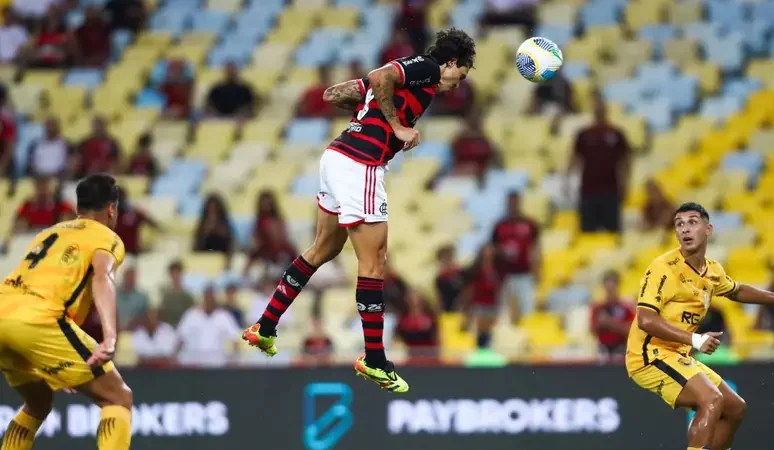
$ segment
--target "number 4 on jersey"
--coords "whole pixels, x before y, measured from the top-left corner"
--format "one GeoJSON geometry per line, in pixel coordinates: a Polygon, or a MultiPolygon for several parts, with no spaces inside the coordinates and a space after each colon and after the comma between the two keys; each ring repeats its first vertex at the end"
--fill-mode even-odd
{"type": "Polygon", "coordinates": [[[374,95],[372,89],[369,88],[366,93],[366,96],[364,102],[364,106],[362,110],[358,113],[357,118],[358,121],[362,120],[368,112],[369,110],[369,106],[370,102],[374,99],[374,95]]]}
{"type": "Polygon", "coordinates": [[[40,261],[46,257],[48,251],[58,238],[58,233],[53,233],[46,238],[43,242],[27,254],[24,259],[31,261],[29,268],[31,269],[35,268],[40,261]]]}

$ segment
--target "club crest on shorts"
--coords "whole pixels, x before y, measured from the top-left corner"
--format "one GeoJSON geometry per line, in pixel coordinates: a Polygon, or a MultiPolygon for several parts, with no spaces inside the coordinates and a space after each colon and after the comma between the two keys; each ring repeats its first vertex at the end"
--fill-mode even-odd
{"type": "Polygon", "coordinates": [[[381,207],[380,205],[379,212],[383,215],[387,215],[387,205],[386,201],[384,202],[382,202],[381,207]]]}

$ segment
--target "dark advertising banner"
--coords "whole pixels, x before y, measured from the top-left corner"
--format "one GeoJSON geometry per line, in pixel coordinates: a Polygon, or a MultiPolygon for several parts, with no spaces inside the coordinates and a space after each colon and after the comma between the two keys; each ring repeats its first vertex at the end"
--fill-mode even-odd
{"type": "MultiPolygon", "coordinates": [[[[375,450],[546,450],[570,448],[581,450],[644,450],[685,448],[686,412],[672,411],[659,398],[636,387],[627,377],[623,367],[543,367],[513,366],[501,369],[405,368],[401,374],[411,383],[411,393],[400,396],[381,391],[371,383],[355,377],[351,368],[306,370],[280,369],[204,371],[162,371],[126,370],[122,373],[134,392],[133,450],[175,450],[264,448],[272,450],[318,450],[368,448],[375,450]]],[[[752,450],[770,449],[770,418],[774,410],[774,365],[751,365],[716,369],[748,400],[748,414],[734,447],[752,450]]],[[[81,396],[58,394],[53,413],[41,429],[35,449],[93,448],[100,411],[81,396]]],[[[21,402],[15,393],[0,383],[0,429],[4,430],[21,402]]]]}

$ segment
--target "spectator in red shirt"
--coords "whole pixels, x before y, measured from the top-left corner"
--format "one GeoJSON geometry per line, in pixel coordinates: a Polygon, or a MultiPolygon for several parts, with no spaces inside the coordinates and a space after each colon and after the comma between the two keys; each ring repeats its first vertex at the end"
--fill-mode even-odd
{"type": "Polygon", "coordinates": [[[137,148],[129,161],[126,173],[130,175],[139,175],[148,177],[151,181],[158,175],[158,164],[152,152],[153,139],[151,133],[145,133],[138,139],[137,148]]]}
{"type": "Polygon", "coordinates": [[[401,30],[406,30],[415,53],[423,53],[426,47],[427,41],[427,6],[434,0],[402,0],[401,12],[396,21],[395,28],[401,30]]]}
{"type": "Polygon", "coordinates": [[[160,88],[161,92],[166,98],[166,103],[164,111],[164,115],[169,118],[176,119],[184,119],[188,118],[191,112],[191,100],[194,89],[194,83],[186,72],[184,62],[180,60],[173,60],[168,63],[166,72],[166,76],[160,88]]]}
{"type": "Polygon", "coordinates": [[[79,172],[80,176],[85,176],[90,174],[103,172],[112,173],[117,173],[120,154],[119,143],[108,133],[107,124],[105,118],[101,116],[95,116],[92,121],[92,134],[82,142],[79,149],[80,167],[79,172]]]}
{"type": "MultiPolygon", "coordinates": [[[[591,126],[581,131],[576,138],[575,149],[569,167],[568,173],[581,170],[580,206],[581,228],[583,232],[595,232],[600,231],[621,232],[621,203],[625,196],[630,167],[630,148],[624,133],[608,121],[604,100],[598,96],[595,102],[594,110],[595,120],[591,126]]],[[[569,185],[564,188],[569,192],[569,185]]]]}
{"type": "Polygon", "coordinates": [[[436,254],[436,260],[439,268],[438,273],[435,279],[435,287],[443,310],[448,312],[456,310],[458,306],[457,303],[464,287],[465,282],[464,271],[458,264],[455,259],[455,250],[453,246],[448,245],[440,248],[436,254]]]}
{"type": "Polygon", "coordinates": [[[75,211],[68,203],[62,200],[59,195],[59,188],[55,192],[51,189],[49,179],[41,177],[35,180],[35,192],[34,196],[23,203],[17,212],[14,228],[14,233],[35,232],[50,227],[61,221],[72,219],[75,215],[75,211]]]}
{"type": "Polygon", "coordinates": [[[56,7],[51,7],[47,13],[40,32],[34,40],[34,48],[31,49],[32,53],[30,58],[29,65],[33,67],[48,68],[61,68],[65,67],[71,63],[76,52],[76,44],[71,33],[67,30],[60,13],[56,7]]]}
{"type": "Polygon", "coordinates": [[[399,316],[396,328],[396,334],[407,347],[409,357],[414,363],[424,360],[433,360],[437,356],[438,346],[438,312],[417,290],[411,289],[407,292],[406,301],[407,310],[399,316]]]}
{"type": "Polygon", "coordinates": [[[591,331],[598,337],[600,352],[605,357],[623,357],[626,351],[628,333],[635,315],[631,302],[623,299],[620,295],[620,275],[615,271],[608,271],[603,278],[603,285],[606,297],[600,302],[592,306],[591,317],[591,331]]]}
{"type": "Polygon", "coordinates": [[[119,215],[116,224],[115,231],[123,241],[125,248],[126,254],[137,254],[143,251],[143,247],[141,241],[141,228],[146,225],[157,230],[161,230],[160,225],[151,218],[148,214],[132,205],[125,190],[120,187],[119,192],[118,211],[119,215]]]}
{"type": "Polygon", "coordinates": [[[315,318],[312,322],[312,332],[304,340],[302,344],[302,359],[305,364],[314,366],[323,365],[329,365],[332,361],[334,346],[332,341],[324,331],[323,323],[319,318],[315,318]]]}
{"type": "Polygon", "coordinates": [[[675,206],[669,199],[655,180],[650,179],[646,183],[646,200],[642,212],[642,228],[648,231],[655,230],[670,230],[674,227],[673,220],[675,206]]]}
{"type": "Polygon", "coordinates": [[[323,118],[333,116],[339,112],[334,106],[327,102],[323,101],[323,95],[326,90],[331,84],[330,69],[326,66],[322,66],[318,68],[318,83],[308,88],[303,94],[297,107],[297,115],[300,117],[306,117],[323,118]]]}
{"type": "Polygon", "coordinates": [[[478,348],[489,348],[491,343],[491,331],[496,321],[498,314],[498,306],[502,284],[502,277],[497,268],[497,256],[496,249],[491,243],[487,243],[481,249],[472,266],[467,270],[465,278],[466,282],[460,303],[463,311],[474,318],[477,332],[477,340],[478,348]]]}
{"type": "Polygon", "coordinates": [[[14,180],[14,160],[17,125],[15,113],[11,108],[8,101],[8,91],[5,85],[0,82],[0,177],[7,177],[14,180]]]}
{"type": "Polygon", "coordinates": [[[414,49],[410,41],[409,36],[405,30],[401,30],[399,29],[394,32],[389,43],[386,45],[381,54],[380,60],[382,64],[386,64],[393,60],[415,54],[414,49]]]}
{"type": "Polygon", "coordinates": [[[492,243],[496,249],[497,255],[498,269],[502,276],[504,284],[502,293],[512,306],[512,318],[514,322],[520,317],[531,313],[535,307],[535,285],[539,276],[540,266],[539,229],[538,225],[523,213],[521,195],[517,192],[512,192],[508,197],[507,216],[497,223],[492,233],[492,243]]]}
{"type": "Polygon", "coordinates": [[[85,10],[84,23],[75,31],[75,37],[79,50],[79,60],[81,65],[93,67],[101,67],[105,65],[110,55],[110,47],[111,43],[110,34],[110,27],[104,16],[103,10],[97,5],[90,5],[85,10]]]}
{"type": "Polygon", "coordinates": [[[465,80],[460,83],[458,88],[453,90],[445,95],[438,97],[433,103],[431,111],[433,115],[450,116],[463,116],[473,109],[475,98],[475,94],[472,88],[469,80],[465,80]]]}
{"type": "Polygon", "coordinates": [[[283,266],[290,263],[297,253],[294,246],[290,241],[284,219],[282,215],[274,192],[266,190],[259,193],[256,204],[256,215],[254,224],[250,254],[247,264],[243,270],[246,277],[254,264],[260,261],[283,266]]]}
{"type": "Polygon", "coordinates": [[[457,175],[482,177],[490,165],[497,162],[497,155],[495,150],[481,130],[481,118],[480,113],[475,112],[468,115],[465,126],[461,133],[456,137],[452,143],[453,161],[453,174],[457,175]]]}

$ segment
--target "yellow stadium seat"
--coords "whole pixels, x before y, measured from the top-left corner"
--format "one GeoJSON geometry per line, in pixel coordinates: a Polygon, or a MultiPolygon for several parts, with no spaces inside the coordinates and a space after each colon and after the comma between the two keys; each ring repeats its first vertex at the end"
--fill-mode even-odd
{"type": "Polygon", "coordinates": [[[156,124],[153,130],[153,137],[159,140],[173,140],[181,142],[186,142],[189,131],[189,126],[187,122],[169,121],[163,121],[156,124]]]}
{"type": "Polygon", "coordinates": [[[596,252],[607,249],[613,249],[617,244],[619,239],[617,235],[612,233],[583,233],[578,236],[576,241],[572,248],[572,250],[578,254],[581,259],[586,259],[596,252]]]}
{"type": "Polygon", "coordinates": [[[146,47],[162,49],[169,46],[173,39],[173,35],[170,33],[162,31],[145,31],[139,33],[136,38],[135,45],[139,47],[146,47]]]}
{"type": "Polygon", "coordinates": [[[668,40],[664,45],[664,56],[670,61],[674,63],[678,66],[683,66],[683,64],[694,61],[698,58],[699,52],[699,43],[694,39],[685,37],[668,40]]]}
{"type": "Polygon", "coordinates": [[[23,84],[21,85],[12,85],[10,91],[10,97],[16,110],[20,114],[30,116],[37,116],[41,108],[41,98],[44,89],[37,85],[29,85],[23,84]]]}
{"type": "Polygon", "coordinates": [[[427,12],[427,24],[432,29],[438,29],[445,28],[448,22],[450,12],[451,13],[456,2],[445,0],[432,2],[430,5],[427,12]]]}
{"type": "Polygon", "coordinates": [[[180,44],[167,49],[164,55],[166,59],[179,59],[187,61],[194,65],[199,65],[203,63],[208,51],[208,46],[200,43],[190,43],[184,45],[180,44]]]}
{"type": "Polygon", "coordinates": [[[242,131],[243,139],[253,141],[266,142],[270,144],[277,144],[285,126],[284,120],[270,120],[264,119],[262,120],[254,120],[246,124],[242,131]]]}
{"type": "Polygon", "coordinates": [[[572,93],[573,97],[572,102],[576,109],[584,113],[592,112],[594,95],[596,87],[592,80],[586,77],[573,80],[573,91],[572,93]]]}
{"type": "Polygon", "coordinates": [[[544,350],[565,345],[567,342],[567,337],[562,327],[561,318],[559,315],[549,312],[536,312],[522,318],[518,326],[528,333],[529,345],[534,353],[541,354],[544,350]]]}
{"type": "Polygon", "coordinates": [[[289,60],[293,52],[294,46],[284,42],[279,41],[274,43],[265,43],[255,48],[252,54],[252,58],[256,65],[264,66],[272,68],[283,68],[289,60]]]}
{"type": "Polygon", "coordinates": [[[317,83],[319,79],[318,72],[317,68],[301,67],[296,67],[286,76],[286,82],[293,84],[312,85],[317,83]]]}
{"type": "Polygon", "coordinates": [[[49,91],[55,90],[60,85],[63,74],[63,70],[29,70],[24,73],[24,76],[22,82],[27,85],[35,85],[49,91]]]}
{"type": "Polygon", "coordinates": [[[704,95],[712,94],[718,91],[721,81],[721,75],[718,65],[708,61],[700,62],[696,61],[694,62],[689,62],[682,66],[683,72],[687,75],[696,76],[699,80],[700,89],[704,95]]]}
{"type": "Polygon", "coordinates": [[[702,21],[702,3],[695,1],[675,1],[669,2],[666,5],[668,21],[674,24],[686,24],[700,22],[702,21]]]}
{"type": "Polygon", "coordinates": [[[634,40],[625,40],[618,42],[617,51],[613,51],[610,56],[616,59],[619,64],[627,64],[631,67],[651,60],[653,52],[652,45],[649,41],[636,39],[634,40]]]}
{"type": "Polygon", "coordinates": [[[231,143],[227,141],[215,139],[201,139],[188,146],[184,152],[187,157],[202,161],[211,166],[216,165],[226,159],[231,145],[231,143]]]}
{"type": "Polygon", "coordinates": [[[418,123],[417,128],[420,130],[422,139],[430,141],[444,141],[448,142],[452,140],[460,133],[464,126],[463,122],[460,118],[446,117],[430,117],[418,123]]]}
{"type": "Polygon", "coordinates": [[[597,65],[593,68],[594,78],[597,84],[603,85],[629,78],[633,72],[633,68],[631,64],[610,63],[606,64],[602,63],[597,65]]]}
{"type": "Polygon", "coordinates": [[[462,331],[463,317],[461,313],[443,313],[439,318],[439,335],[445,352],[449,351],[457,354],[461,351],[471,350],[475,348],[475,338],[472,332],[466,332],[462,331]]]}
{"type": "Polygon", "coordinates": [[[13,83],[17,73],[17,69],[13,66],[9,65],[0,66],[0,82],[5,83],[3,84],[9,85],[13,83]]]}
{"type": "Polygon", "coordinates": [[[511,121],[509,140],[509,145],[506,151],[512,151],[517,154],[533,154],[549,140],[551,125],[548,119],[544,117],[523,117],[514,123],[511,121]]]}
{"type": "Polygon", "coordinates": [[[184,259],[186,269],[188,272],[213,277],[219,276],[225,268],[226,259],[224,254],[215,252],[196,252],[186,255],[184,259]]]}
{"type": "MultiPolygon", "coordinates": [[[[538,3],[538,17],[539,23],[546,24],[574,25],[578,10],[578,5],[570,2],[553,2],[545,3],[538,3]]],[[[522,42],[520,40],[516,42],[522,42]]]]}
{"type": "Polygon", "coordinates": [[[360,11],[355,8],[338,7],[338,8],[333,9],[320,16],[320,26],[348,30],[353,30],[357,29],[359,19],[360,11]]]}
{"type": "Polygon", "coordinates": [[[617,44],[624,40],[622,29],[616,25],[604,26],[592,27],[586,30],[585,36],[592,36],[602,42],[601,48],[605,53],[605,55],[615,57],[620,50],[617,44]]]}
{"type": "Polygon", "coordinates": [[[661,21],[663,14],[663,9],[661,5],[654,1],[634,1],[627,4],[625,11],[625,22],[630,29],[637,31],[649,25],[656,25],[661,21]]]}
{"type": "Polygon", "coordinates": [[[756,60],[753,60],[748,64],[746,72],[748,77],[760,79],[767,89],[774,89],[774,60],[769,59],[756,60]]]}
{"type": "Polygon", "coordinates": [[[127,193],[129,199],[141,197],[147,192],[149,182],[147,177],[134,175],[119,175],[117,180],[119,184],[127,193]]]}
{"type": "Polygon", "coordinates": [[[438,160],[433,158],[412,157],[409,164],[405,164],[401,169],[401,178],[403,182],[415,187],[417,189],[424,189],[425,184],[433,178],[440,168],[440,164],[438,160]]]}
{"type": "Polygon", "coordinates": [[[631,147],[635,150],[644,148],[647,140],[647,125],[644,119],[639,116],[629,116],[625,118],[615,121],[615,124],[622,129],[631,147]]]}
{"type": "Polygon", "coordinates": [[[48,106],[45,109],[46,114],[56,116],[65,121],[69,121],[73,119],[75,115],[82,112],[85,106],[86,92],[85,88],[74,86],[64,86],[48,91],[44,96],[43,104],[48,106]]]}
{"type": "Polygon", "coordinates": [[[126,49],[122,55],[122,64],[129,65],[136,67],[142,67],[147,68],[152,66],[159,58],[164,51],[163,47],[151,46],[134,46],[126,49]]]}
{"type": "Polygon", "coordinates": [[[132,332],[128,331],[120,332],[116,341],[117,344],[115,358],[116,363],[125,366],[132,366],[136,365],[138,361],[138,357],[135,350],[132,332]]]}
{"type": "Polygon", "coordinates": [[[243,2],[242,0],[207,0],[206,5],[208,9],[210,9],[228,12],[235,13],[240,12],[243,2]]]}
{"type": "Polygon", "coordinates": [[[593,66],[601,62],[601,55],[602,43],[598,38],[590,37],[586,37],[584,38],[578,38],[571,41],[566,45],[563,51],[564,56],[567,61],[579,61],[589,63],[593,66]]]}
{"type": "Polygon", "coordinates": [[[217,37],[214,33],[201,31],[196,31],[187,33],[180,38],[179,43],[184,46],[189,45],[199,45],[207,47],[211,47],[217,39],[217,37]]]}
{"type": "Polygon", "coordinates": [[[197,141],[201,140],[210,141],[222,140],[230,145],[233,141],[237,129],[237,125],[236,121],[228,120],[211,120],[200,122],[194,134],[194,140],[197,141]]]}
{"type": "Polygon", "coordinates": [[[265,95],[274,88],[282,73],[282,68],[268,66],[270,67],[250,67],[242,70],[241,75],[245,82],[249,84],[261,95],[265,95]]]}
{"type": "MultiPolygon", "coordinates": [[[[297,162],[286,161],[267,162],[257,167],[253,176],[248,182],[245,188],[245,195],[249,198],[252,206],[254,195],[261,190],[266,189],[273,189],[278,193],[282,193],[286,192],[292,180],[297,174],[298,166],[297,162]]],[[[250,210],[253,210],[251,205],[250,210]]]]}
{"type": "Polygon", "coordinates": [[[745,217],[750,218],[756,214],[759,213],[762,208],[761,198],[757,196],[753,193],[749,193],[744,191],[740,191],[735,193],[730,193],[723,196],[723,206],[725,210],[732,211],[737,211],[743,213],[745,217]]]}

